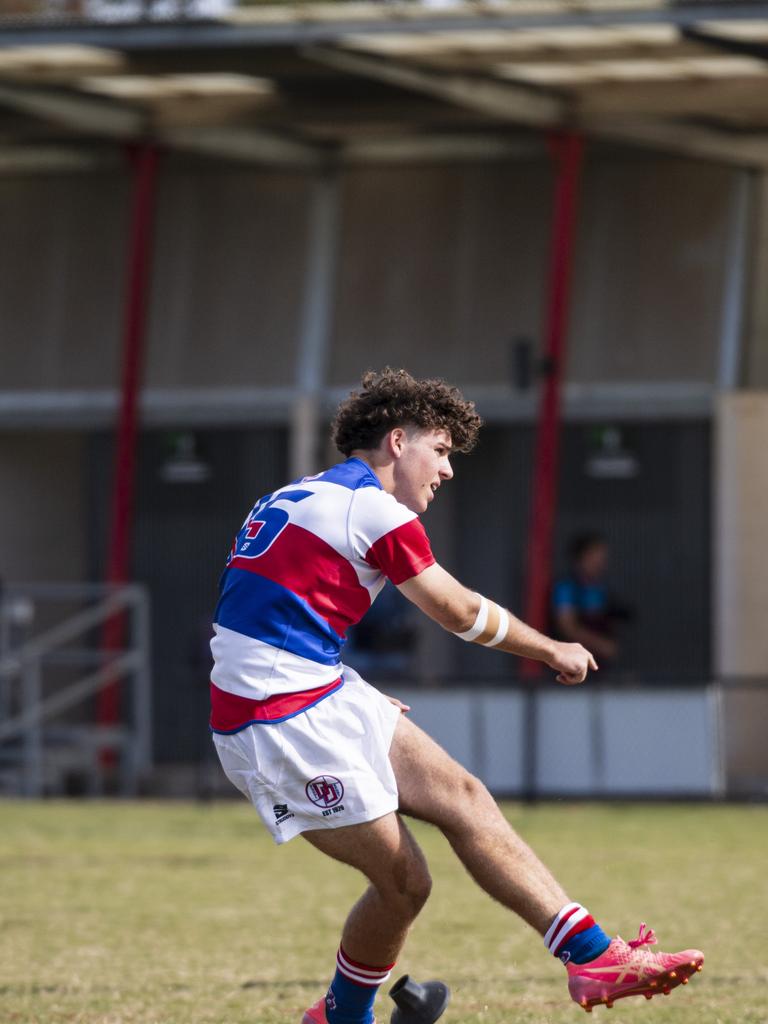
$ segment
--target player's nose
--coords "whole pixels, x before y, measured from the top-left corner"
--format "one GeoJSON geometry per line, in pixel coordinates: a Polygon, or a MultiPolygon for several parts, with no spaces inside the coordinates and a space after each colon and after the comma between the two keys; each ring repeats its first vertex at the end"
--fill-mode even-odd
{"type": "Polygon", "coordinates": [[[442,479],[449,480],[454,476],[453,469],[448,458],[446,456],[442,461],[439,473],[442,479]]]}

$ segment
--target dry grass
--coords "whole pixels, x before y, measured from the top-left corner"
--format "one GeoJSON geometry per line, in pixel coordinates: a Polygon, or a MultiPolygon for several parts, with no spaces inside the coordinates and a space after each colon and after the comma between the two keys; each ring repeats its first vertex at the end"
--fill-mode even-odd
{"type": "MultiPolygon", "coordinates": [[[[300,840],[276,849],[245,802],[218,805],[101,803],[79,804],[0,803],[0,1022],[26,1024],[298,1024],[302,1009],[321,994],[328,980],[342,917],[362,886],[357,874],[323,859],[300,840]]],[[[708,956],[704,973],[663,1001],[628,1000],[615,1006],[610,1019],[717,1024],[768,1022],[767,970],[764,953],[768,898],[764,881],[768,832],[768,809],[761,807],[546,806],[532,811],[509,805],[509,817],[559,875],[574,897],[589,905],[607,929],[633,934],[641,918],[654,925],[666,948],[700,944],[708,956]]],[[[399,967],[418,978],[443,977],[454,989],[445,1024],[540,1024],[601,1018],[604,1009],[585,1019],[567,998],[561,966],[546,955],[536,935],[476,890],[439,834],[416,826],[436,877],[433,896],[412,934],[399,967]]],[[[379,1021],[389,1021],[388,999],[378,1003],[379,1021]]]]}

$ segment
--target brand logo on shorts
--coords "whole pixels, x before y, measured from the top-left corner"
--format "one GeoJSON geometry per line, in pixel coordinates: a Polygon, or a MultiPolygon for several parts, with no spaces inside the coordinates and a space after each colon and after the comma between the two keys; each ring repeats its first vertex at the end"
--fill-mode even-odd
{"type": "Polygon", "coordinates": [[[293,813],[289,811],[287,804],[274,804],[273,809],[277,824],[281,824],[285,821],[294,817],[293,813]]]}
{"type": "Polygon", "coordinates": [[[308,782],[305,789],[307,796],[312,803],[321,808],[330,808],[339,804],[344,794],[344,787],[340,780],[330,775],[322,775],[308,782]]]}

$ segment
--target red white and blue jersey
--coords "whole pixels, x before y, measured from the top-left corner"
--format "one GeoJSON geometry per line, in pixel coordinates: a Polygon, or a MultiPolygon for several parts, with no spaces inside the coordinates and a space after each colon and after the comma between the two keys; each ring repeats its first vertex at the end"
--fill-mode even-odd
{"type": "Polygon", "coordinates": [[[415,576],[435,561],[425,530],[416,515],[383,489],[376,475],[362,460],[351,458],[322,473],[287,485],[257,502],[236,537],[227,562],[214,621],[211,729],[229,734],[254,723],[283,721],[329,695],[343,683],[341,657],[347,629],[361,619],[388,579],[397,585],[415,576]]]}

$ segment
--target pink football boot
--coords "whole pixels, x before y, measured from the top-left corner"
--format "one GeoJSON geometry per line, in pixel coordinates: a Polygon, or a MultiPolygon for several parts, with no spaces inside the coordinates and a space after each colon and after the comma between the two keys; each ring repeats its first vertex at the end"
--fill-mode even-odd
{"type": "Polygon", "coordinates": [[[603,1004],[610,1009],[616,999],[642,994],[648,1000],[660,993],[667,995],[676,985],[687,984],[691,976],[702,969],[704,957],[700,951],[691,949],[676,954],[655,953],[644,947],[657,943],[655,933],[643,923],[640,927],[638,938],[627,943],[618,936],[613,939],[607,949],[598,958],[583,964],[567,963],[569,993],[574,1000],[588,1012],[592,1011],[593,1006],[603,1004]]]}
{"type": "Polygon", "coordinates": [[[302,1024],[327,1024],[327,1019],[325,1011],[325,997],[323,997],[306,1011],[302,1019],[302,1024]]]}
{"type": "Polygon", "coordinates": [[[324,996],[305,1012],[302,1020],[302,1024],[327,1024],[327,1020],[325,1010],[325,998],[324,996]]]}

